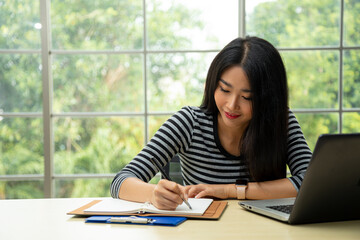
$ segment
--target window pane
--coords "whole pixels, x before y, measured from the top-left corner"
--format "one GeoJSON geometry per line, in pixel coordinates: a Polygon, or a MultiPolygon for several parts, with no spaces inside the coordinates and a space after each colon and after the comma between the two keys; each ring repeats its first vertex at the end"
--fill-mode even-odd
{"type": "Polygon", "coordinates": [[[32,174],[44,174],[43,157],[43,130],[42,119],[38,118],[4,118],[0,117],[0,175],[32,174]]]}
{"type": "Polygon", "coordinates": [[[248,35],[255,35],[266,39],[278,47],[299,47],[322,46],[339,46],[339,41],[340,29],[339,25],[340,21],[340,0],[307,1],[269,0],[246,0],[246,29],[248,35]]]}
{"type": "Polygon", "coordinates": [[[353,113],[343,113],[343,133],[360,133],[360,112],[355,113],[355,112],[353,113]]]}
{"type": "Polygon", "coordinates": [[[149,111],[170,111],[174,112],[180,110],[184,105],[199,106],[202,99],[207,71],[211,62],[215,55],[215,53],[188,53],[166,54],[159,53],[161,54],[149,54],[148,87],[149,111]]]}
{"type": "Polygon", "coordinates": [[[74,180],[55,180],[55,197],[60,198],[64,198],[97,197],[110,197],[109,187],[111,183],[112,179],[78,179],[74,180]]]}
{"type": "Polygon", "coordinates": [[[308,113],[295,113],[295,114],[303,132],[309,146],[312,150],[314,149],[316,142],[318,138],[321,134],[332,133],[338,133],[338,120],[339,116],[337,113],[321,114],[316,113],[312,114],[308,113]]]}
{"type": "Polygon", "coordinates": [[[290,105],[292,109],[301,108],[338,108],[338,98],[339,56],[337,51],[290,51],[288,52],[282,52],[288,76],[288,80],[290,101],[290,105]]]}
{"type": "MultiPolygon", "coordinates": [[[[55,198],[73,198],[94,197],[111,197],[109,189],[110,183],[111,185],[112,178],[110,179],[87,179],[65,180],[55,180],[55,198]]],[[[156,176],[152,179],[151,183],[158,182],[160,178],[156,176]]]]}
{"type": "Polygon", "coordinates": [[[42,181],[0,181],[0,199],[27,199],[40,198],[44,198],[44,194],[43,192],[44,186],[44,182],[42,181]]]}
{"type": "Polygon", "coordinates": [[[5,112],[38,112],[42,111],[42,91],[41,68],[41,59],[39,55],[35,54],[14,54],[10,55],[6,54],[0,54],[0,111],[5,112]]]}
{"type": "Polygon", "coordinates": [[[218,49],[222,47],[233,39],[238,36],[238,0],[227,0],[225,5],[223,1],[191,0],[174,1],[162,0],[149,0],[147,3],[147,19],[148,47],[153,50],[166,49],[218,49]]]}
{"type": "Polygon", "coordinates": [[[360,4],[359,0],[345,0],[344,3],[344,45],[351,46],[357,45],[358,47],[360,44],[360,20],[359,16],[360,10],[360,4]]]}
{"type": "Polygon", "coordinates": [[[125,0],[121,1],[99,0],[51,0],[51,21],[52,41],[54,49],[76,49],[95,50],[112,49],[116,50],[133,49],[141,49],[143,46],[143,27],[142,4],[142,0],[125,0]]]}
{"type": "Polygon", "coordinates": [[[29,0],[20,0],[16,1],[1,1],[0,4],[1,11],[0,12],[0,49],[39,49],[41,40],[40,35],[41,24],[40,23],[40,12],[39,1],[29,0]]]}
{"type": "Polygon", "coordinates": [[[110,111],[141,112],[144,108],[144,102],[143,97],[144,93],[143,86],[143,57],[135,53],[135,55],[56,55],[53,62],[54,88],[54,104],[53,108],[55,112],[73,112],[110,111]]]}
{"type": "Polygon", "coordinates": [[[112,173],[117,172],[123,168],[140,150],[143,146],[144,142],[144,119],[140,117],[135,118],[125,117],[117,117],[107,118],[99,117],[97,118],[55,118],[54,123],[55,151],[54,155],[55,173],[60,174],[112,173]]]}
{"type": "Polygon", "coordinates": [[[344,59],[343,82],[343,97],[344,95],[343,104],[344,108],[360,108],[360,70],[359,72],[360,66],[360,50],[349,50],[344,52],[344,59]]]}

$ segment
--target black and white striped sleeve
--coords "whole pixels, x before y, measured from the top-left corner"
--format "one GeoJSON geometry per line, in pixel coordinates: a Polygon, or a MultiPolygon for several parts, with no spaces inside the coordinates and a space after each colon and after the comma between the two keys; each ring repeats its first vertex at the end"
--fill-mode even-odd
{"type": "Polygon", "coordinates": [[[290,110],[289,114],[288,133],[288,161],[287,163],[290,170],[292,176],[288,178],[293,184],[297,191],[298,191],[300,187],[306,171],[312,156],[312,153],[306,141],[300,126],[294,114],[290,110]]]}
{"type": "Polygon", "coordinates": [[[140,179],[145,182],[149,182],[158,171],[156,167],[150,162],[150,158],[158,162],[158,165],[164,167],[179,151],[187,149],[191,141],[193,133],[194,117],[189,107],[184,107],[165,122],[139,154],[116,175],[111,184],[110,190],[112,198],[118,198],[121,185],[126,178],[133,177],[140,179]]]}

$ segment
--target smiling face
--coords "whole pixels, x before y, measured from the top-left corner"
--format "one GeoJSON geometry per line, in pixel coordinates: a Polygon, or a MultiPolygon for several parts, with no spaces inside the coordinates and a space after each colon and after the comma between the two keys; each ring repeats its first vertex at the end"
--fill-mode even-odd
{"type": "Polygon", "coordinates": [[[233,66],[226,70],[221,76],[214,94],[216,105],[219,111],[218,121],[221,126],[226,128],[237,129],[242,129],[242,131],[247,127],[249,123],[252,118],[252,95],[249,81],[245,73],[241,67],[237,66],[233,66]]]}

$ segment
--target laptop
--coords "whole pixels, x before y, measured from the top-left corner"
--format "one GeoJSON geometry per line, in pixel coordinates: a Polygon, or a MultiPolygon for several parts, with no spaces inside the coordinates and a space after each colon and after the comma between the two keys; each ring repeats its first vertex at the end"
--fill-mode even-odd
{"type": "Polygon", "coordinates": [[[351,220],[360,219],[360,134],[326,134],[319,136],[312,157],[301,186],[296,198],[288,198],[280,199],[240,201],[239,205],[248,210],[291,224],[299,224],[351,220]]]}

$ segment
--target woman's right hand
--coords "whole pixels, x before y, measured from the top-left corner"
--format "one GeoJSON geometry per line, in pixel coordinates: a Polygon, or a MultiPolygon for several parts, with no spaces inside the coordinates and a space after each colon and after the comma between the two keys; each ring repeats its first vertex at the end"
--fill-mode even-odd
{"type": "Polygon", "coordinates": [[[163,179],[161,179],[153,190],[151,198],[151,203],[156,207],[159,209],[168,210],[175,210],[177,206],[183,203],[183,202],[182,198],[186,200],[187,200],[187,195],[185,191],[185,187],[182,186],[174,182],[163,179]]]}

